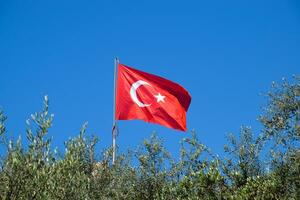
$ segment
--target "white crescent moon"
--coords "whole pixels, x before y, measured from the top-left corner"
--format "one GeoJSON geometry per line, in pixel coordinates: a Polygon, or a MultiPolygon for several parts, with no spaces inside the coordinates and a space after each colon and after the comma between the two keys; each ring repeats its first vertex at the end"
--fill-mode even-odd
{"type": "Polygon", "coordinates": [[[136,90],[142,85],[147,85],[151,86],[150,84],[144,81],[140,80],[132,84],[130,91],[130,95],[133,101],[140,107],[147,107],[151,105],[152,104],[145,104],[141,102],[138,100],[136,90]]]}

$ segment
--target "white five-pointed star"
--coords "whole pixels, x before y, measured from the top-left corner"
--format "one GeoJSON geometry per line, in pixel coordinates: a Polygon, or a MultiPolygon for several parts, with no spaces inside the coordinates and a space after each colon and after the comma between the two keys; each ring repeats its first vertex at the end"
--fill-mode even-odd
{"type": "Polygon", "coordinates": [[[154,96],[157,100],[157,102],[161,102],[159,101],[165,102],[164,98],[165,100],[165,96],[162,96],[159,92],[158,95],[154,95],[154,96]]]}

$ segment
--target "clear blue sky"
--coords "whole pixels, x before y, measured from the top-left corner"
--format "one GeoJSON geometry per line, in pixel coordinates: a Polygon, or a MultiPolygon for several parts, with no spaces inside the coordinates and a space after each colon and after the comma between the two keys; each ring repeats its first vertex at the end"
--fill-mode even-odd
{"type": "MultiPolygon", "coordinates": [[[[50,109],[55,115],[54,123],[48,136],[53,137],[53,145],[63,149],[63,141],[78,134],[80,127],[85,121],[89,122],[88,132],[93,133],[100,137],[100,148],[109,146],[111,142],[112,110],[113,102],[113,58],[118,55],[122,63],[167,78],[183,85],[191,93],[192,101],[188,114],[188,128],[196,130],[200,139],[216,153],[221,154],[226,140],[225,135],[230,132],[237,133],[241,125],[251,125],[256,131],[260,127],[256,120],[267,100],[259,94],[268,91],[272,81],[280,81],[282,77],[290,77],[294,74],[300,74],[300,4],[298,0],[204,1],[147,1],[143,0],[131,1],[112,0],[92,1],[26,1],[22,0],[10,1],[1,0],[0,8],[0,104],[8,116],[8,131],[16,138],[20,133],[25,141],[25,121],[32,113],[41,109],[43,96],[49,95],[51,105],[50,109]]],[[[119,123],[120,131],[118,142],[122,150],[137,146],[154,131],[165,141],[165,145],[175,157],[178,155],[179,141],[190,134],[177,131],[139,121],[123,121],[119,123]]]]}

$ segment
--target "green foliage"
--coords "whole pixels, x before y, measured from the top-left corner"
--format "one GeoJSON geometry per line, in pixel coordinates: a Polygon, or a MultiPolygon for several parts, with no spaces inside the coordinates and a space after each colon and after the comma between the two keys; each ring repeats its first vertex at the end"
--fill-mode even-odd
{"type": "Polygon", "coordinates": [[[259,159],[260,151],[261,149],[259,143],[256,142],[250,127],[242,127],[240,134],[240,141],[237,140],[233,134],[228,135],[228,139],[231,146],[225,145],[224,148],[225,152],[229,153],[230,157],[229,159],[227,158],[224,159],[223,170],[225,174],[228,178],[229,183],[232,185],[232,189],[236,189],[242,187],[247,183],[249,178],[252,178],[261,175],[262,171],[261,167],[261,163],[259,159]]]}
{"type": "Polygon", "coordinates": [[[262,131],[258,134],[253,133],[250,127],[242,127],[237,137],[233,134],[228,135],[228,144],[223,147],[227,154],[226,158],[220,158],[212,153],[209,148],[200,142],[194,130],[189,138],[184,138],[181,142],[180,157],[174,159],[164,147],[163,141],[154,134],[143,142],[136,150],[118,154],[115,165],[111,165],[112,155],[112,149],[104,149],[101,155],[95,155],[95,147],[99,140],[95,137],[86,136],[87,124],[83,125],[77,137],[72,138],[65,142],[65,153],[59,153],[51,145],[51,140],[48,136],[48,132],[51,127],[54,115],[49,114],[49,103],[47,95],[44,99],[43,111],[33,114],[27,122],[26,136],[27,142],[25,147],[20,137],[16,140],[9,139],[5,123],[7,119],[4,112],[0,110],[0,143],[3,154],[0,160],[1,167],[0,174],[0,199],[121,199],[156,199],[163,200],[188,199],[192,200],[201,199],[210,199],[214,200],[227,199],[300,199],[300,151],[299,147],[300,129],[300,79],[296,77],[294,83],[289,83],[285,79],[281,85],[273,84],[271,92],[267,96],[269,101],[263,113],[259,119],[263,127],[262,131]]]}

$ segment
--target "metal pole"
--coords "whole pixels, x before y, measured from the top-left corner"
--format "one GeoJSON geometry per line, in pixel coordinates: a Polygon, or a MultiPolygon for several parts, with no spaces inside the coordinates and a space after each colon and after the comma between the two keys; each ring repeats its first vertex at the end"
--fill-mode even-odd
{"type": "Polygon", "coordinates": [[[116,150],[116,143],[117,127],[117,122],[115,118],[115,114],[116,110],[115,105],[116,107],[116,92],[117,76],[117,69],[119,62],[118,58],[115,58],[114,67],[114,90],[113,107],[113,120],[112,137],[112,146],[113,150],[112,161],[113,166],[115,164],[116,150]]]}

